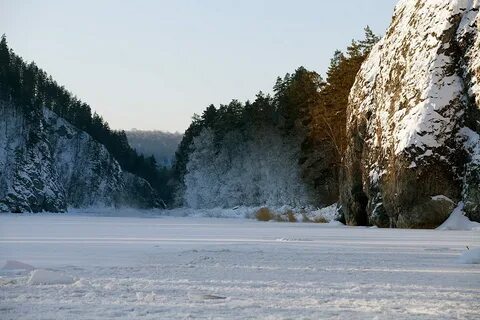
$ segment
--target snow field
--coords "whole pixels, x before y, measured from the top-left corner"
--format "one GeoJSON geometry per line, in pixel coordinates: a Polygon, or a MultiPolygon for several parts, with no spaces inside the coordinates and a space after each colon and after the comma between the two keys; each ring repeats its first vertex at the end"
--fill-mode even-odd
{"type": "Polygon", "coordinates": [[[73,215],[0,215],[0,267],[10,264],[8,268],[0,270],[0,312],[2,319],[288,319],[478,319],[480,307],[480,264],[464,264],[463,256],[475,254],[480,246],[480,233],[475,231],[406,230],[335,226],[325,224],[261,222],[243,219],[186,218],[176,217],[100,217],[73,215]],[[33,284],[31,280],[40,274],[44,279],[33,284]]]}

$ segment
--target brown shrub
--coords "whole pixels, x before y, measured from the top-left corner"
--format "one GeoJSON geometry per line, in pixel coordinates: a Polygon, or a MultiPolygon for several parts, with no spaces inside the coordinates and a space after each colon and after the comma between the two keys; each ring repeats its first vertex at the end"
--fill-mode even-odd
{"type": "Polygon", "coordinates": [[[328,221],[322,216],[318,216],[314,218],[313,222],[318,223],[327,223],[328,221]]]}
{"type": "Polygon", "coordinates": [[[273,219],[275,215],[267,208],[266,207],[262,207],[256,212],[255,216],[257,220],[262,221],[269,221],[273,219]]]}
{"type": "Polygon", "coordinates": [[[288,222],[297,222],[297,220],[292,210],[289,210],[286,212],[287,216],[288,222]]]}

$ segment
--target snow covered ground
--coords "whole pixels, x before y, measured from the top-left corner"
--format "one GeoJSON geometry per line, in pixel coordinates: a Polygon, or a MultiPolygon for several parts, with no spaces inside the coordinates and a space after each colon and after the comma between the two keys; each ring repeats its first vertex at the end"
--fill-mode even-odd
{"type": "Polygon", "coordinates": [[[0,215],[0,269],[0,310],[1,319],[247,319],[478,319],[480,315],[480,264],[464,264],[476,260],[459,258],[463,253],[480,248],[480,231],[407,230],[349,227],[304,223],[259,222],[243,219],[160,217],[96,217],[76,215],[0,215]]]}

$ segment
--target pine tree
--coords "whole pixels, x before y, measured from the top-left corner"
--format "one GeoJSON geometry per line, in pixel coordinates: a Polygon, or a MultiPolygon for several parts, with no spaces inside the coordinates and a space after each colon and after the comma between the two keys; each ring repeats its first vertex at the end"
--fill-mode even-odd
{"type": "Polygon", "coordinates": [[[8,76],[10,65],[10,55],[8,46],[5,34],[3,34],[0,41],[0,98],[4,100],[9,99],[10,94],[7,82],[9,81],[8,76]]]}
{"type": "Polygon", "coordinates": [[[381,38],[374,34],[370,27],[367,25],[364,29],[365,34],[365,38],[359,42],[360,47],[363,55],[368,55],[368,54],[373,46],[380,40],[380,39],[381,38]]]}
{"type": "Polygon", "coordinates": [[[305,127],[310,121],[309,110],[317,104],[319,96],[318,94],[322,86],[324,85],[321,76],[315,72],[306,70],[304,67],[299,67],[293,75],[287,74],[282,80],[278,80],[274,88],[275,95],[274,96],[276,107],[282,120],[282,127],[286,134],[295,134],[302,135],[305,127]]]}
{"type": "Polygon", "coordinates": [[[315,189],[320,205],[329,205],[338,199],[338,177],[346,144],[346,112],[350,90],[353,85],[357,73],[372,47],[379,39],[367,25],[365,29],[365,39],[358,41],[352,40],[345,53],[337,50],[334,54],[327,72],[326,84],[321,89],[318,102],[310,111],[311,122],[307,136],[303,142],[302,153],[300,160],[303,170],[303,175],[307,183],[315,189]]]}

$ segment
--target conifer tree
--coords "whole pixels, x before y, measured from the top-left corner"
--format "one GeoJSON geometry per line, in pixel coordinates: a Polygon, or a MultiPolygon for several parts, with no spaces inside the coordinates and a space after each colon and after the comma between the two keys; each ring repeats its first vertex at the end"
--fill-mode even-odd
{"type": "Polygon", "coordinates": [[[306,182],[315,189],[318,196],[318,205],[330,205],[338,199],[338,177],[341,167],[342,159],[346,144],[346,112],[350,90],[355,80],[357,72],[373,46],[379,39],[367,25],[365,29],[365,39],[358,41],[352,40],[345,54],[338,50],[334,54],[327,72],[326,84],[320,91],[318,103],[310,111],[311,122],[307,136],[303,142],[302,153],[300,160],[303,170],[303,176],[306,182]]]}

